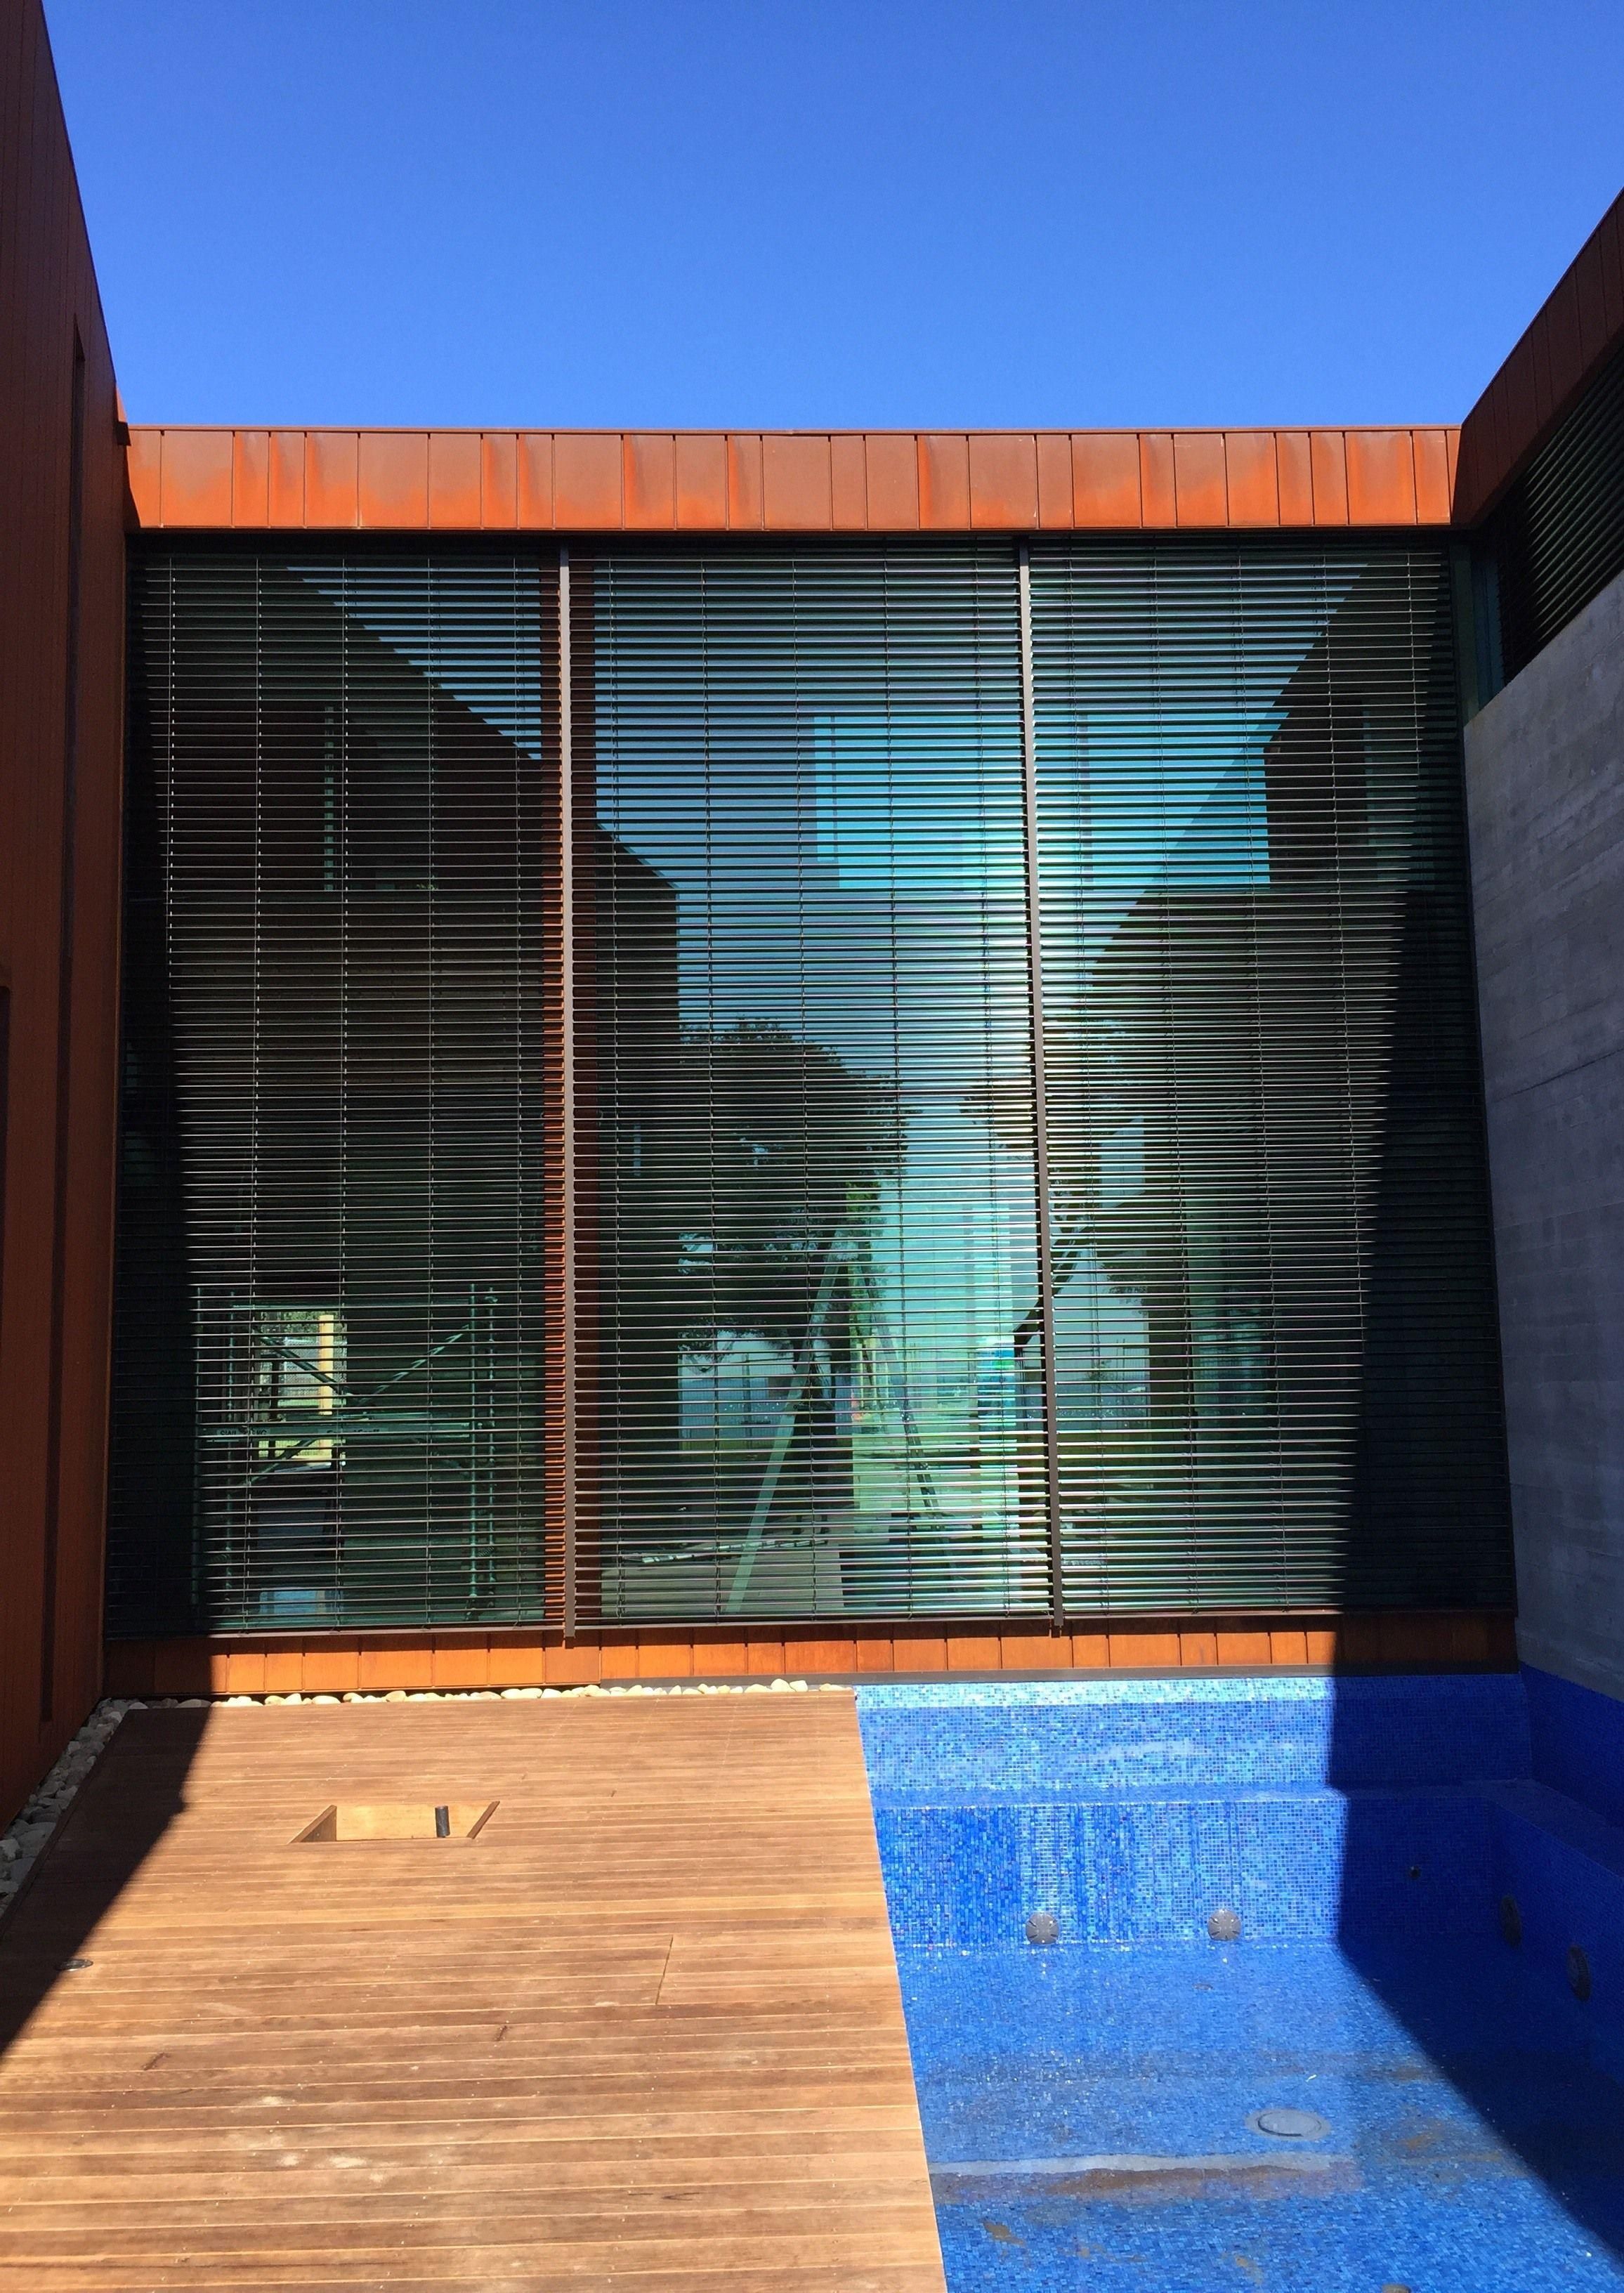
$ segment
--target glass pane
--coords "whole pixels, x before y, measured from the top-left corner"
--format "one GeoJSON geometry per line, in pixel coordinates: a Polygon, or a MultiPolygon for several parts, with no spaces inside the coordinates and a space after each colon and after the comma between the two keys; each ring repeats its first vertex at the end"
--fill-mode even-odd
{"type": "Polygon", "coordinates": [[[1041,548],[1034,564],[1044,965],[1055,1245],[1056,1343],[1068,1601],[1080,1609],[1265,1608],[1494,1599],[1504,1592],[1504,1519],[1449,622],[1440,554],[1386,547],[1321,551],[1283,544],[1041,548]]]}
{"type": "Polygon", "coordinates": [[[1036,1286],[1015,596],[1007,549],[616,556],[594,574],[593,668],[596,805],[595,1168],[583,1179],[582,1228],[599,1224],[599,1325],[583,1520],[595,1537],[603,1614],[619,1618],[984,1612],[1043,1604],[1040,1398],[1035,1357],[1015,1345],[1036,1286]]]}

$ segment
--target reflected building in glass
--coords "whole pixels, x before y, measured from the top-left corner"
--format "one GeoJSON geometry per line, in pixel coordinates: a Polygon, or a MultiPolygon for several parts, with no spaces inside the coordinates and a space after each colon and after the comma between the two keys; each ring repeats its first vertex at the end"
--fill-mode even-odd
{"type": "Polygon", "coordinates": [[[115,1594],[130,1627],[585,1622],[607,1627],[828,1618],[985,1618],[1491,1605],[1508,1597],[1507,1511],[1478,1079],[1447,552],[1435,539],[1356,536],[601,543],[570,554],[468,544],[143,548],[134,585],[137,677],[115,1594]]]}

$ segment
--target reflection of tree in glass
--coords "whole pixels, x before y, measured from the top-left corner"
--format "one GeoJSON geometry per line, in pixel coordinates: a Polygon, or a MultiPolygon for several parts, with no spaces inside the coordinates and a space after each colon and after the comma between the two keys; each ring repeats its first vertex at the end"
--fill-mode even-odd
{"type": "MultiPolygon", "coordinates": [[[[1185,1224],[1178,1182],[1176,1063],[1170,1055],[1168,1011],[1162,1000],[1159,943],[1155,932],[1136,961],[1130,932],[1118,958],[1124,976],[1113,982],[1115,1011],[1052,1015],[1046,1034],[1054,1282],[1058,1297],[1090,1252],[1111,1288],[1135,1300],[1146,1317],[1148,1399],[1153,1414],[1181,1414],[1189,1405],[1189,1318],[1185,1224]]],[[[1035,1307],[1015,1333],[1018,1356],[1038,1332],[1035,1307]]]]}
{"type": "MultiPolygon", "coordinates": [[[[721,1334],[754,1335],[794,1357],[803,1346],[836,1237],[847,1252],[860,1251],[877,1216],[882,1182],[901,1166],[905,1125],[894,1085],[855,1073],[831,1051],[772,1025],[745,1021],[726,1031],[683,1030],[676,1130],[689,1133],[669,1162],[667,1202],[681,1242],[682,1342],[689,1351],[711,1351],[721,1334]]],[[[836,1373],[844,1369],[853,1314],[828,1311],[822,1330],[836,1373]]]]}
{"type": "MultiPolygon", "coordinates": [[[[1127,994],[1112,1015],[1052,1008],[1046,1028],[1050,1219],[1054,1292],[1058,1299],[1088,1256],[1110,1286],[1135,1300],[1147,1316],[1151,1400],[1179,1407],[1188,1387],[1185,1238],[1176,1180],[1175,1113],[1163,1017],[1143,994],[1127,994]]],[[[988,1120],[1002,1143],[1016,1152],[1031,1152],[1030,1091],[1023,1083],[977,1093],[971,1111],[988,1120]]],[[[1035,1297],[1012,1333],[1017,1365],[1033,1375],[1038,1372],[1041,1309],[1035,1297]]]]}

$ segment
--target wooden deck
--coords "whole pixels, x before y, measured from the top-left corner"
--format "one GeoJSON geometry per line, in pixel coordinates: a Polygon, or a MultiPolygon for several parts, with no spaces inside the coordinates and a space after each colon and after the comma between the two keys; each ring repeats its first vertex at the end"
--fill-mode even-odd
{"type": "Polygon", "coordinates": [[[131,1714],[0,1940],[0,1985],[13,2036],[0,2062],[0,2284],[35,2293],[166,2293],[168,2288],[614,2289],[629,2293],[942,2293],[936,2232],[852,1699],[820,1694],[153,1711],[131,1714]],[[474,1807],[498,1803],[476,1836],[295,1841],[329,1805],[474,1807]]]}

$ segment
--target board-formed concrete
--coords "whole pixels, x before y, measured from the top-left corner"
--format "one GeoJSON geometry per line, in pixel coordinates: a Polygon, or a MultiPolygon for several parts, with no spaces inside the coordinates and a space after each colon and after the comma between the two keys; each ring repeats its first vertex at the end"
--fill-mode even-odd
{"type": "Polygon", "coordinates": [[[1485,707],[1466,729],[1466,756],[1487,1104],[1520,1606],[1519,1642],[1524,1659],[1584,1684],[1624,1696],[1624,577],[1620,577],[1485,707]]]}

